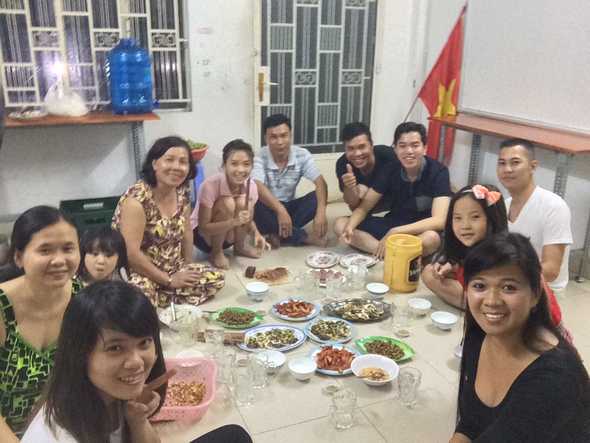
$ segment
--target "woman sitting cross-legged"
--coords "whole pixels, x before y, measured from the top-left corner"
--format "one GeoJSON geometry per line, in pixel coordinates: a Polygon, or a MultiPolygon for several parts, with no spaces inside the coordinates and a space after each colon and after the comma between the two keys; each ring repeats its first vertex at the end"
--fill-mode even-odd
{"type": "Polygon", "coordinates": [[[53,367],[57,341],[64,312],[73,295],[81,286],[74,278],[80,259],[78,236],[75,225],[58,209],[47,206],[37,206],[26,211],[15,220],[11,238],[10,265],[3,272],[0,285],[0,440],[4,443],[18,442],[17,436],[22,435],[28,414],[39,397],[53,367]]]}
{"type": "Polygon", "coordinates": [[[521,235],[504,233],[489,237],[469,251],[464,264],[467,299],[465,333],[459,385],[458,408],[458,422],[450,443],[484,442],[521,443],[562,443],[590,441],[590,383],[588,374],[577,352],[552,322],[543,285],[540,262],[528,239],[521,235]]]}
{"type": "MultiPolygon", "coordinates": [[[[142,179],[130,187],[120,199],[113,218],[113,228],[119,230],[125,240],[130,268],[129,281],[139,287],[150,299],[154,305],[162,307],[169,305],[171,301],[182,303],[200,304],[212,296],[218,288],[210,288],[206,292],[200,284],[203,274],[204,265],[192,263],[193,241],[193,233],[190,224],[190,203],[188,181],[195,176],[194,165],[187,142],[179,137],[170,136],[157,140],[149,150],[142,168],[142,179]]],[[[217,281],[223,286],[222,274],[217,281]]]]}
{"type": "Polygon", "coordinates": [[[202,251],[209,254],[209,260],[214,266],[225,269],[229,268],[229,262],[223,250],[233,246],[235,254],[253,258],[258,258],[267,247],[265,239],[259,232],[253,220],[254,207],[258,198],[257,186],[250,177],[253,165],[254,154],[250,145],[240,139],[229,141],[223,149],[223,172],[211,176],[204,180],[199,190],[198,205],[191,216],[191,221],[194,231],[195,245],[202,251]],[[251,236],[253,240],[253,246],[249,241],[251,236]]]}

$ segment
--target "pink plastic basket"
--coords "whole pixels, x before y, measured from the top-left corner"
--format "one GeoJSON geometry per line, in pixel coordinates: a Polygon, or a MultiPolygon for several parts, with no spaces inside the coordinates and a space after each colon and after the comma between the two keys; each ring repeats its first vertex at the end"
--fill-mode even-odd
{"type": "Polygon", "coordinates": [[[217,366],[213,360],[201,357],[193,358],[172,358],[166,359],[166,366],[169,370],[173,368],[177,369],[177,374],[171,379],[169,383],[182,381],[187,382],[200,382],[205,384],[206,390],[205,395],[201,403],[196,406],[166,406],[162,407],[158,414],[151,418],[152,421],[197,421],[205,414],[210,404],[215,398],[217,366]]]}

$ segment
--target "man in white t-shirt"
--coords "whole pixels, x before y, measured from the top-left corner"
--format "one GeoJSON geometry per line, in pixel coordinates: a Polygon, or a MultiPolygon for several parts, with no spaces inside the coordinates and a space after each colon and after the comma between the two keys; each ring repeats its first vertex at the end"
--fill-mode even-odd
{"type": "Polygon", "coordinates": [[[535,185],[533,176],[538,163],[534,156],[534,146],[528,141],[520,139],[509,139],[501,143],[497,166],[497,175],[501,183],[509,192],[511,197],[506,200],[509,232],[517,232],[529,237],[541,261],[543,275],[551,288],[555,290],[561,290],[565,288],[569,279],[569,248],[573,241],[571,229],[571,215],[569,207],[561,197],[547,190],[535,185]]]}

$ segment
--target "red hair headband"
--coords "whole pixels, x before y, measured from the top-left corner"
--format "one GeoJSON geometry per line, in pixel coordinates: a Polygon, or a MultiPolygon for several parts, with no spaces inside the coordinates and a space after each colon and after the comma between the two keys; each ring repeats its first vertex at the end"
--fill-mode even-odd
{"type": "Polygon", "coordinates": [[[472,187],[471,190],[477,200],[485,199],[488,207],[494,204],[502,197],[501,192],[493,191],[489,190],[484,186],[477,184],[472,187]]]}

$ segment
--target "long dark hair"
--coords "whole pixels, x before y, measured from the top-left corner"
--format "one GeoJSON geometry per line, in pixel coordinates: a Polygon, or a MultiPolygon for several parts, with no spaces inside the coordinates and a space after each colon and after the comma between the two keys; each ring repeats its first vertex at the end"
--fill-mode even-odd
{"type": "MultiPolygon", "coordinates": [[[[539,348],[539,331],[543,328],[550,331],[558,338],[563,338],[561,333],[553,324],[549,308],[548,298],[542,283],[542,268],[538,257],[528,238],[520,234],[506,232],[488,237],[472,248],[468,253],[465,259],[464,266],[465,284],[468,289],[469,283],[475,276],[484,271],[502,266],[511,265],[517,266],[523,274],[535,297],[538,297],[538,303],[531,311],[522,331],[522,340],[526,347],[533,352],[541,352],[545,349],[539,348]]],[[[466,334],[473,329],[484,332],[474,319],[467,302],[465,312],[465,328],[466,334]]]]}
{"type": "MultiPolygon", "coordinates": [[[[125,282],[108,280],[95,283],[85,288],[73,298],[64,314],[54,365],[46,393],[45,419],[51,427],[54,423],[68,431],[78,442],[93,443],[106,443],[112,429],[107,408],[88,376],[88,357],[94,349],[104,328],[114,329],[135,337],[153,337],[157,358],[148,378],[148,382],[165,373],[165,365],[159,335],[158,316],[149,299],[136,287],[125,282]]],[[[160,408],[165,399],[166,384],[157,389],[161,397],[160,408]]]]}
{"type": "Polygon", "coordinates": [[[189,169],[188,174],[183,184],[194,178],[196,174],[195,167],[195,162],[191,154],[189,145],[187,141],[177,136],[169,136],[158,139],[149,150],[142,166],[141,174],[144,181],[154,187],[157,185],[157,181],[155,172],[153,168],[152,162],[163,156],[169,149],[177,147],[179,148],[183,148],[187,151],[189,164],[189,169]]]}
{"type": "MultiPolygon", "coordinates": [[[[547,330],[560,340],[554,351],[559,353],[558,359],[568,371],[575,365],[575,372],[568,372],[573,375],[572,382],[576,384],[576,395],[569,400],[576,405],[576,416],[568,423],[569,435],[577,437],[573,441],[587,441],[590,434],[590,383],[588,374],[577,351],[563,336],[559,329],[553,324],[550,313],[548,299],[542,280],[542,268],[538,257],[529,240],[521,234],[505,232],[488,237],[470,250],[465,259],[464,265],[466,286],[480,273],[487,270],[508,265],[516,265],[523,274],[534,296],[539,298],[536,306],[532,309],[521,333],[522,342],[531,352],[542,353],[548,350],[548,343],[544,343],[539,333],[543,329],[547,330]]],[[[465,312],[465,330],[466,342],[472,334],[485,336],[485,333],[475,320],[467,302],[465,312]]],[[[461,366],[459,390],[459,399],[461,399],[466,375],[466,359],[470,358],[464,350],[461,366]]],[[[458,406],[457,419],[460,420],[460,411],[458,406]]]]}
{"type": "MultiPolygon", "coordinates": [[[[470,198],[480,205],[487,219],[487,230],[486,237],[499,233],[504,232],[508,230],[506,209],[503,197],[493,204],[489,206],[485,199],[478,199],[473,192],[473,186],[465,186],[455,193],[451,199],[448,210],[444,231],[443,242],[435,260],[440,263],[449,262],[459,264],[463,262],[468,249],[455,235],[453,229],[453,211],[457,201],[463,198],[470,198]]],[[[484,187],[491,191],[499,192],[498,188],[492,185],[485,184],[484,187]]]]}
{"type": "Polygon", "coordinates": [[[9,261],[0,271],[0,282],[4,282],[22,276],[25,272],[15,264],[15,256],[16,252],[23,252],[31,240],[34,234],[63,220],[75,229],[76,227],[72,220],[64,213],[55,207],[40,205],[31,208],[22,213],[16,220],[13,227],[8,255],[9,261]]]}
{"type": "Polygon", "coordinates": [[[81,238],[80,245],[80,251],[81,259],[78,274],[83,280],[91,280],[89,273],[85,265],[84,258],[86,254],[98,251],[111,255],[118,254],[118,260],[115,269],[120,273],[123,268],[128,276],[129,273],[127,251],[125,241],[120,232],[111,228],[109,225],[97,228],[92,228],[85,231],[81,238]]]}

